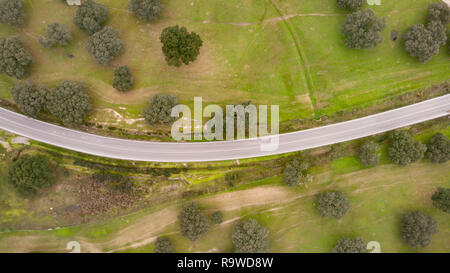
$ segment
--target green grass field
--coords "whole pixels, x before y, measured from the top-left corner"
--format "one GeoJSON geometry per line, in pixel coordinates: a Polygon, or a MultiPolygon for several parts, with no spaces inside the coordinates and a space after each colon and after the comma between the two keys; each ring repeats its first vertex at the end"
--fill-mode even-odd
{"type": "MultiPolygon", "coordinates": [[[[51,87],[65,79],[81,80],[89,84],[97,110],[93,116],[92,121],[115,123],[122,126],[139,128],[144,126],[139,113],[152,95],[158,93],[170,93],[178,96],[183,103],[192,104],[193,96],[202,96],[206,103],[230,104],[250,100],[258,104],[279,104],[281,121],[310,117],[317,113],[329,114],[337,111],[374,104],[398,94],[412,91],[449,79],[450,66],[448,53],[444,49],[427,64],[420,64],[403,50],[401,41],[393,42],[388,39],[391,29],[404,32],[409,25],[424,22],[427,4],[432,0],[414,1],[387,1],[372,7],[378,15],[387,18],[387,27],[383,34],[385,41],[374,50],[350,50],[345,48],[339,29],[345,19],[345,12],[336,9],[334,0],[313,1],[301,0],[265,0],[237,1],[199,0],[185,1],[179,0],[163,1],[165,8],[160,19],[153,23],[141,23],[127,11],[127,1],[97,0],[109,7],[110,15],[107,24],[117,29],[126,46],[125,52],[107,67],[99,66],[85,49],[88,36],[71,22],[77,8],[64,5],[61,1],[40,0],[26,2],[27,23],[23,29],[14,29],[5,25],[0,25],[0,36],[19,35],[35,58],[30,79],[51,87]],[[199,59],[190,65],[177,68],[167,66],[161,51],[159,36],[163,28],[177,23],[201,35],[204,42],[199,59]],[[74,39],[69,47],[45,49],[38,44],[37,38],[44,33],[46,25],[54,21],[70,25],[74,39]],[[135,90],[125,94],[116,91],[112,88],[113,66],[129,65],[136,79],[135,90]],[[74,58],[67,58],[68,53],[73,54],[74,58]]],[[[0,97],[10,98],[8,90],[16,81],[2,75],[0,79],[0,97]]]]}
{"type": "Polygon", "coordinates": [[[224,224],[211,226],[210,231],[197,241],[193,243],[180,235],[176,220],[179,204],[150,208],[131,215],[114,219],[102,224],[87,225],[51,231],[17,231],[0,233],[0,251],[64,251],[65,244],[72,240],[80,241],[83,251],[151,252],[153,248],[152,242],[156,236],[164,235],[173,240],[177,252],[232,252],[231,231],[236,220],[252,217],[268,228],[270,233],[270,252],[329,252],[340,236],[360,236],[367,241],[379,241],[382,252],[449,252],[450,220],[445,213],[436,209],[432,206],[430,197],[438,186],[450,187],[449,163],[439,165],[424,162],[405,167],[387,165],[341,174],[332,171],[316,174],[316,182],[307,189],[285,187],[277,176],[254,182],[253,187],[246,187],[233,191],[196,199],[208,216],[217,209],[224,212],[224,224]],[[399,225],[402,213],[415,209],[423,211],[437,220],[440,232],[433,236],[431,245],[425,248],[411,248],[405,245],[401,239],[399,225]],[[341,220],[321,218],[316,212],[314,204],[314,195],[319,191],[339,189],[349,197],[352,208],[341,220]]]}

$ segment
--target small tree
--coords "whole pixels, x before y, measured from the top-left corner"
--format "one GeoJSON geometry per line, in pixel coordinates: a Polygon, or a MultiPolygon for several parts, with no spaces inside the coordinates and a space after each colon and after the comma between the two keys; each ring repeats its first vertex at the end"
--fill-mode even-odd
{"type": "Polygon", "coordinates": [[[123,92],[129,91],[132,88],[134,81],[133,77],[132,77],[130,69],[126,66],[120,66],[115,69],[114,74],[113,87],[117,90],[123,92]]]}
{"type": "Polygon", "coordinates": [[[218,211],[214,212],[211,216],[211,221],[216,224],[219,224],[223,222],[223,216],[221,211],[218,211]]]}
{"type": "Polygon", "coordinates": [[[401,224],[401,231],[403,240],[411,247],[415,247],[419,246],[424,247],[428,246],[431,242],[431,236],[438,232],[438,228],[437,223],[432,217],[428,216],[418,210],[413,212],[407,213],[403,216],[401,224]]]}
{"type": "Polygon", "coordinates": [[[28,75],[29,69],[33,61],[32,57],[28,51],[24,47],[22,43],[18,38],[15,37],[10,39],[0,38],[0,73],[4,73],[11,77],[15,77],[18,79],[23,79],[28,75]]]}
{"type": "Polygon", "coordinates": [[[104,23],[107,19],[109,14],[108,10],[106,7],[91,0],[85,0],[77,9],[76,15],[74,18],[74,24],[82,30],[86,31],[90,36],[102,29],[104,23]]]}
{"type": "Polygon", "coordinates": [[[375,166],[378,164],[380,157],[380,149],[379,145],[378,145],[372,141],[368,141],[362,145],[359,151],[358,155],[361,162],[364,166],[375,166]]]}
{"type": "Polygon", "coordinates": [[[339,239],[333,250],[334,253],[367,253],[366,244],[366,243],[362,238],[358,237],[354,239],[347,238],[343,238],[339,239]]]}
{"type": "Polygon", "coordinates": [[[364,0],[337,0],[337,2],[338,8],[345,9],[349,10],[353,12],[359,10],[362,6],[364,4],[364,0]]]}
{"type": "Polygon", "coordinates": [[[36,86],[33,82],[28,82],[25,84],[18,84],[11,89],[11,94],[13,99],[23,113],[31,117],[37,117],[42,110],[44,109],[46,101],[45,96],[46,98],[46,91],[45,87],[41,86],[36,86]]]}
{"type": "Polygon", "coordinates": [[[161,41],[163,45],[162,50],[166,58],[167,63],[170,65],[179,67],[183,63],[186,65],[191,62],[195,61],[200,52],[200,49],[203,43],[199,35],[193,32],[189,33],[184,26],[180,28],[177,24],[177,26],[168,27],[164,29],[160,37],[160,41],[161,41]]]}
{"type": "Polygon", "coordinates": [[[335,191],[337,192],[332,192],[320,193],[316,195],[316,202],[317,210],[320,215],[324,217],[333,217],[339,219],[343,217],[347,212],[350,208],[350,204],[347,197],[341,191],[335,191]]]}
{"type": "Polygon", "coordinates": [[[441,1],[437,2],[435,2],[431,3],[428,7],[428,14],[427,18],[428,22],[437,21],[441,22],[444,26],[447,25],[450,19],[450,9],[447,4],[441,1]]]}
{"type": "Polygon", "coordinates": [[[436,191],[432,196],[432,198],[433,206],[447,213],[450,213],[450,188],[445,188],[439,187],[436,191]]]}
{"type": "Polygon", "coordinates": [[[450,159],[450,141],[446,136],[441,133],[438,133],[432,136],[427,144],[427,151],[425,154],[426,158],[430,159],[432,162],[437,163],[444,163],[450,159]]]}
{"type": "Polygon", "coordinates": [[[431,59],[435,55],[439,53],[440,44],[435,40],[435,35],[422,24],[418,24],[411,26],[403,37],[405,50],[410,53],[411,57],[417,57],[421,63],[425,63],[431,59]]]}
{"type": "Polygon", "coordinates": [[[420,142],[415,143],[409,133],[405,131],[398,131],[390,134],[390,143],[388,149],[388,155],[391,160],[396,164],[404,166],[414,162],[420,161],[423,157],[426,150],[426,146],[420,142]]]}
{"type": "Polygon", "coordinates": [[[47,106],[50,112],[59,118],[66,125],[78,125],[82,123],[84,118],[89,115],[92,109],[92,106],[89,95],[84,84],[72,81],[63,81],[62,84],[52,89],[47,96],[47,106]]]}
{"type": "Polygon", "coordinates": [[[41,155],[22,155],[10,166],[8,176],[10,183],[17,189],[18,193],[25,197],[32,197],[39,191],[37,190],[51,187],[54,183],[55,177],[52,171],[53,168],[48,157],[41,155]]]}
{"type": "Polygon", "coordinates": [[[178,100],[176,97],[168,95],[162,95],[156,94],[151,99],[149,107],[143,110],[143,115],[148,123],[151,125],[158,123],[164,124],[168,124],[172,123],[175,119],[174,117],[171,117],[171,111],[174,106],[178,105],[178,100]]]}
{"type": "Polygon", "coordinates": [[[45,36],[40,36],[39,38],[39,42],[42,46],[47,48],[50,47],[54,46],[55,44],[59,44],[60,46],[64,46],[68,45],[72,38],[69,27],[65,25],[60,24],[56,23],[51,23],[53,24],[48,25],[45,36]]]}
{"type": "Polygon", "coordinates": [[[130,12],[134,14],[139,20],[146,21],[153,21],[158,18],[162,10],[163,6],[158,0],[131,0],[129,4],[129,8],[130,12]]]}
{"type": "Polygon", "coordinates": [[[365,49],[374,47],[383,41],[383,38],[381,34],[385,27],[385,20],[377,17],[374,12],[370,9],[366,9],[364,10],[355,12],[347,16],[347,18],[344,24],[341,29],[341,32],[345,39],[344,42],[348,48],[365,49]]]}
{"type": "Polygon", "coordinates": [[[0,0],[0,22],[16,27],[19,27],[23,25],[24,21],[24,9],[23,0],[0,0]]]}
{"type": "Polygon", "coordinates": [[[207,232],[209,228],[209,223],[207,219],[201,212],[197,205],[192,202],[187,204],[183,207],[181,212],[178,217],[180,224],[180,230],[182,235],[193,241],[197,240],[200,236],[207,232]]]}
{"type": "Polygon", "coordinates": [[[303,185],[305,186],[312,181],[312,176],[306,173],[307,169],[309,168],[309,164],[305,162],[301,162],[297,157],[290,162],[286,165],[284,172],[284,181],[286,185],[290,186],[294,186],[303,185]]]}
{"type": "Polygon", "coordinates": [[[121,54],[124,48],[124,45],[122,41],[118,36],[117,31],[107,25],[106,27],[92,35],[90,37],[86,46],[86,48],[96,60],[99,63],[103,65],[107,65],[116,57],[121,54]]]}
{"type": "Polygon", "coordinates": [[[158,237],[155,243],[154,253],[173,253],[174,251],[172,243],[169,238],[163,237],[158,237]]]}
{"type": "Polygon", "coordinates": [[[268,230],[264,227],[258,224],[258,222],[254,219],[248,219],[248,220],[237,222],[234,227],[232,233],[232,241],[235,247],[235,253],[263,253],[267,251],[269,243],[268,234],[268,230]]]}

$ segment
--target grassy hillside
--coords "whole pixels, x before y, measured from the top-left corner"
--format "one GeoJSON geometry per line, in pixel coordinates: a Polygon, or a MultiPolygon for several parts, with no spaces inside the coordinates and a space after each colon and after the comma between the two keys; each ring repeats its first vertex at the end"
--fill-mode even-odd
{"type": "MultiPolygon", "coordinates": [[[[5,25],[0,25],[0,36],[19,36],[35,58],[30,79],[51,86],[66,78],[88,82],[97,108],[91,121],[117,123],[122,126],[138,128],[145,126],[139,113],[153,94],[166,93],[177,95],[183,103],[191,104],[194,96],[202,96],[207,103],[229,104],[250,100],[259,104],[279,104],[281,121],[310,117],[317,113],[329,114],[337,111],[375,104],[394,95],[410,91],[449,79],[450,66],[448,53],[444,49],[427,64],[420,64],[403,50],[401,41],[393,42],[389,40],[389,32],[394,29],[401,33],[411,24],[424,22],[427,4],[432,0],[412,1],[408,0],[383,2],[381,6],[372,7],[378,15],[387,18],[387,27],[383,34],[385,41],[374,50],[350,50],[345,47],[339,29],[345,19],[346,12],[336,9],[335,0],[312,1],[302,0],[254,0],[248,1],[184,0],[162,1],[165,7],[160,19],[153,23],[141,23],[127,11],[127,1],[97,0],[109,8],[110,16],[107,24],[117,29],[126,46],[125,52],[107,67],[99,66],[85,49],[88,36],[71,22],[77,8],[64,5],[61,1],[45,0],[27,1],[26,6],[27,19],[25,28],[15,29],[5,25]],[[205,42],[198,60],[190,65],[177,68],[167,66],[161,51],[159,36],[163,28],[176,24],[186,26],[188,30],[197,32],[205,42]],[[55,21],[69,25],[73,33],[74,41],[65,48],[43,49],[36,39],[44,32],[47,25],[55,21]],[[129,65],[136,79],[135,91],[123,94],[112,88],[113,68],[120,65],[129,65]]],[[[8,90],[16,81],[2,75],[0,79],[0,97],[10,98],[8,90]]]]}
{"type": "Polygon", "coordinates": [[[157,236],[164,235],[173,240],[177,252],[231,252],[233,249],[231,241],[231,232],[234,222],[242,218],[254,217],[270,230],[270,252],[329,252],[340,236],[360,236],[367,241],[379,241],[382,252],[449,252],[450,220],[445,213],[434,208],[431,203],[430,197],[437,187],[450,187],[449,163],[437,165],[429,163],[416,163],[406,167],[387,165],[341,174],[331,171],[323,172],[316,176],[316,181],[313,186],[307,189],[289,188],[283,185],[280,178],[274,177],[254,182],[252,186],[202,198],[196,200],[208,216],[218,209],[224,212],[224,222],[220,225],[212,226],[210,231],[194,243],[180,235],[176,217],[179,210],[179,204],[146,209],[136,214],[114,219],[102,225],[91,225],[48,231],[21,231],[0,233],[0,251],[64,251],[66,243],[73,240],[80,241],[83,251],[151,252],[153,248],[152,243],[157,236]],[[415,209],[423,211],[436,219],[440,229],[439,233],[433,236],[431,245],[422,249],[411,248],[405,245],[401,239],[399,228],[402,213],[415,209]],[[314,196],[317,191],[340,189],[349,197],[352,208],[341,220],[321,218],[314,208],[314,196]]]}

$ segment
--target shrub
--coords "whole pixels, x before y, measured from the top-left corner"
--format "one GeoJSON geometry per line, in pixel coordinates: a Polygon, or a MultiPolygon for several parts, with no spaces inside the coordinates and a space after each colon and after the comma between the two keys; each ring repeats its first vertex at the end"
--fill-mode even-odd
{"type": "Polygon", "coordinates": [[[336,191],[337,192],[332,192],[320,193],[316,195],[316,202],[317,210],[320,215],[324,217],[333,217],[339,219],[343,217],[347,212],[350,208],[350,204],[347,197],[342,192],[336,191]]]}
{"type": "Polygon", "coordinates": [[[193,32],[189,33],[184,26],[180,28],[177,24],[177,26],[168,27],[163,30],[160,37],[160,40],[163,45],[162,50],[166,58],[167,63],[170,65],[179,67],[183,63],[186,65],[191,62],[195,61],[200,52],[200,49],[203,43],[199,35],[193,32]]]}
{"type": "Polygon", "coordinates": [[[415,247],[419,246],[424,247],[428,246],[431,242],[431,236],[438,232],[438,228],[437,223],[432,217],[428,216],[423,213],[419,211],[415,211],[406,214],[403,216],[401,224],[401,231],[403,240],[411,247],[415,247]]]}
{"type": "Polygon", "coordinates": [[[197,240],[200,236],[207,232],[209,228],[209,223],[206,217],[202,214],[200,210],[196,204],[191,202],[187,204],[183,207],[181,212],[178,217],[180,224],[180,230],[182,235],[193,241],[197,240]]]}
{"type": "Polygon", "coordinates": [[[438,133],[432,136],[427,144],[427,150],[425,154],[426,158],[430,159],[432,162],[437,163],[444,163],[450,159],[450,141],[446,136],[441,133],[438,133]]]}
{"type": "Polygon", "coordinates": [[[154,253],[173,253],[174,251],[172,243],[169,238],[163,237],[158,237],[155,243],[154,253]]]}
{"type": "Polygon", "coordinates": [[[134,14],[139,20],[146,21],[153,21],[158,18],[161,12],[163,7],[161,3],[157,0],[131,0],[129,4],[129,8],[130,12],[134,14]]]}
{"type": "Polygon", "coordinates": [[[343,238],[339,239],[333,250],[334,253],[367,253],[366,244],[366,243],[362,238],[358,237],[354,239],[347,238],[343,238]]]}
{"type": "Polygon", "coordinates": [[[309,166],[309,164],[305,162],[302,162],[297,158],[294,159],[288,163],[284,170],[284,181],[286,185],[291,186],[305,185],[305,186],[312,181],[312,177],[308,174],[306,172],[309,166]]]}
{"type": "Polygon", "coordinates": [[[427,18],[428,22],[437,21],[441,22],[443,25],[447,25],[450,19],[450,9],[447,4],[441,1],[437,2],[435,2],[431,3],[428,7],[428,13],[427,18]]]}
{"type": "Polygon", "coordinates": [[[66,125],[78,125],[82,123],[84,118],[91,113],[92,107],[89,94],[87,92],[84,84],[72,81],[63,81],[62,84],[52,89],[47,96],[47,106],[49,111],[56,116],[66,125]]]}
{"type": "Polygon", "coordinates": [[[214,212],[211,216],[211,221],[216,224],[219,224],[223,222],[223,216],[221,211],[218,211],[214,212]]]}
{"type": "Polygon", "coordinates": [[[22,155],[10,166],[8,176],[10,182],[22,196],[29,197],[35,196],[39,189],[42,189],[50,187],[54,184],[55,178],[54,174],[52,172],[53,168],[48,157],[41,155],[22,155]]]}
{"type": "Polygon", "coordinates": [[[405,131],[398,131],[390,134],[390,143],[388,149],[388,155],[391,160],[396,164],[404,166],[414,162],[420,161],[423,157],[426,150],[426,146],[420,142],[415,143],[409,133],[405,131]]]}
{"type": "Polygon", "coordinates": [[[411,26],[403,37],[405,50],[410,53],[411,57],[417,57],[421,63],[425,63],[431,59],[435,55],[439,53],[440,44],[436,41],[432,31],[428,29],[422,24],[417,24],[412,26],[411,26]]]}
{"type": "Polygon", "coordinates": [[[114,74],[113,87],[117,90],[123,92],[129,91],[132,88],[134,81],[133,77],[132,77],[130,69],[126,66],[120,66],[115,69],[114,74]]]}
{"type": "Polygon", "coordinates": [[[345,39],[344,42],[348,48],[365,49],[374,47],[383,41],[383,38],[381,33],[384,29],[386,25],[384,20],[377,17],[374,12],[370,9],[365,9],[367,10],[358,11],[348,15],[346,20],[344,24],[341,29],[341,32],[345,39]]]}
{"type": "Polygon", "coordinates": [[[360,9],[364,3],[364,0],[337,0],[337,2],[338,8],[345,9],[352,11],[356,11],[360,9]]]}
{"type": "Polygon", "coordinates": [[[361,162],[364,166],[375,166],[378,164],[380,157],[380,149],[379,145],[378,145],[372,141],[368,141],[362,145],[359,151],[358,156],[361,162]]]}
{"type": "Polygon", "coordinates": [[[121,54],[124,48],[124,45],[121,39],[117,36],[117,31],[107,25],[106,27],[92,35],[89,39],[86,48],[96,60],[99,64],[106,65],[110,63],[114,58],[121,54]]]}
{"type": "Polygon", "coordinates": [[[450,213],[450,190],[449,188],[445,188],[439,187],[436,191],[432,196],[432,198],[433,206],[447,213],[450,213]]]}
{"type": "Polygon", "coordinates": [[[102,171],[103,172],[97,173],[92,174],[93,181],[98,182],[107,182],[108,186],[108,190],[111,192],[116,192],[129,193],[133,191],[134,185],[130,177],[121,175],[119,174],[113,174],[102,171]]]}
{"type": "Polygon", "coordinates": [[[46,89],[42,86],[36,86],[33,82],[28,82],[25,84],[18,84],[11,89],[11,94],[13,99],[23,113],[31,117],[37,117],[42,110],[44,109],[46,101],[45,96],[46,98],[46,89]]]}
{"type": "Polygon", "coordinates": [[[74,24],[82,30],[86,31],[90,36],[97,32],[101,30],[104,23],[108,17],[108,10],[106,7],[91,0],[85,0],[78,8],[76,14],[74,18],[74,24]]]}
{"type": "Polygon", "coordinates": [[[267,251],[269,243],[268,234],[268,230],[264,227],[258,224],[258,222],[254,219],[250,219],[238,222],[235,225],[232,232],[232,241],[235,247],[235,253],[263,253],[267,251]]]}
{"type": "Polygon", "coordinates": [[[143,110],[143,115],[148,123],[151,125],[158,123],[165,124],[169,124],[173,122],[176,118],[171,116],[171,111],[174,106],[178,105],[178,100],[176,97],[168,95],[162,95],[156,94],[151,99],[149,107],[143,110]]]}
{"type": "Polygon", "coordinates": [[[45,36],[40,36],[39,39],[39,43],[44,47],[51,47],[55,45],[55,44],[59,44],[60,46],[64,46],[68,45],[72,38],[69,27],[65,25],[60,24],[56,23],[51,23],[53,24],[48,25],[45,36]]]}
{"type": "Polygon", "coordinates": [[[24,5],[22,0],[0,0],[0,22],[16,27],[19,27],[23,25],[24,21],[24,5]]]}
{"type": "Polygon", "coordinates": [[[0,73],[4,73],[11,77],[15,77],[18,79],[23,79],[28,75],[29,69],[33,61],[32,57],[28,51],[24,47],[22,43],[19,39],[14,37],[8,39],[4,38],[0,38],[0,73]]]}

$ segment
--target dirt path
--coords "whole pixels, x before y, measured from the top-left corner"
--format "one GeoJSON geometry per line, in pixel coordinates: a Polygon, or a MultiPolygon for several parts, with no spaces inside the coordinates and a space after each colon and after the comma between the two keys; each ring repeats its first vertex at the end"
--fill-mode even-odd
{"type": "Polygon", "coordinates": [[[280,9],[275,1],[271,0],[271,4],[280,16],[282,22],[283,21],[291,36],[295,45],[299,58],[299,62],[302,67],[304,72],[305,84],[305,88],[308,92],[312,105],[313,105],[313,109],[316,114],[318,113],[317,109],[317,105],[314,92],[314,85],[312,77],[310,70],[310,66],[307,64],[307,60],[306,55],[299,38],[292,25],[288,19],[290,18],[297,17],[294,15],[283,15],[280,9]]]}
{"type": "Polygon", "coordinates": [[[202,21],[202,23],[207,24],[215,23],[216,24],[225,24],[244,27],[249,26],[262,24],[262,25],[275,22],[278,22],[291,19],[297,17],[335,17],[340,15],[338,14],[316,13],[310,13],[306,14],[291,14],[270,18],[264,19],[263,21],[259,22],[218,22],[207,20],[202,21]]]}

